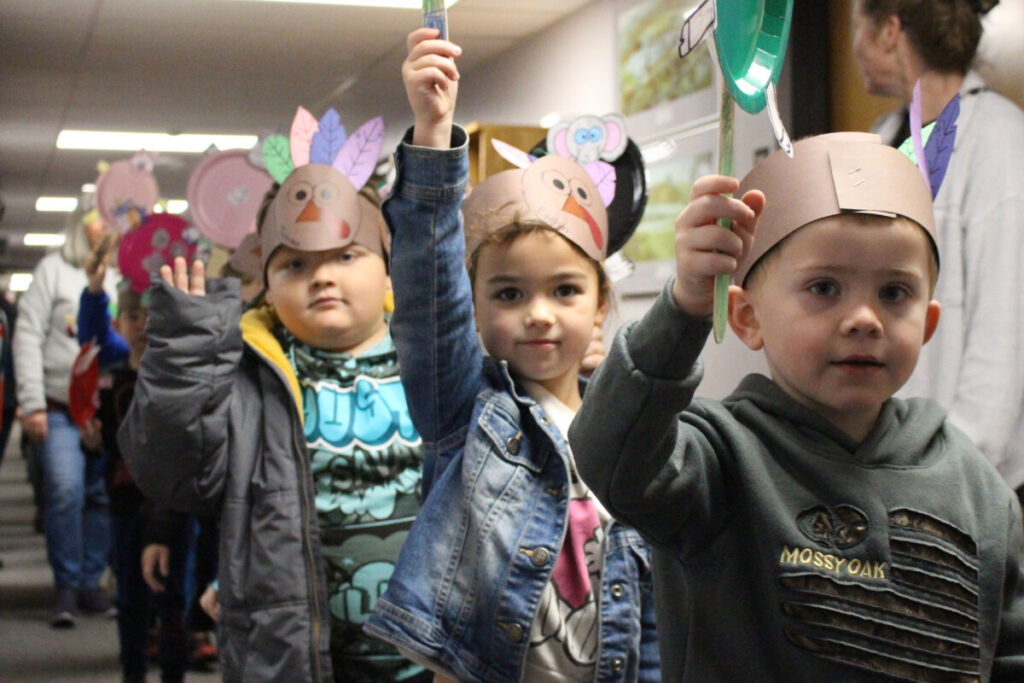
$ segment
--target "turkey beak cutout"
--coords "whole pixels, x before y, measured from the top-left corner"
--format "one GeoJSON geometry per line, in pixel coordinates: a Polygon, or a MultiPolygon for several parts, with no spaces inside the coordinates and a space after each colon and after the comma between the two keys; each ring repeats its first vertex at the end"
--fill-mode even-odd
{"type": "Polygon", "coordinates": [[[382,251],[376,224],[372,225],[372,230],[360,230],[362,213],[356,190],[348,179],[333,167],[321,164],[309,164],[295,169],[284,182],[270,206],[260,233],[261,252],[264,267],[275,249],[282,244],[302,251],[322,251],[343,247],[356,241],[379,255],[382,251]]]}
{"type": "Polygon", "coordinates": [[[595,261],[603,261],[607,244],[608,226],[607,212],[596,186],[584,168],[569,159],[556,155],[549,155],[541,158],[524,170],[522,184],[524,199],[532,214],[560,231],[595,261]]]}

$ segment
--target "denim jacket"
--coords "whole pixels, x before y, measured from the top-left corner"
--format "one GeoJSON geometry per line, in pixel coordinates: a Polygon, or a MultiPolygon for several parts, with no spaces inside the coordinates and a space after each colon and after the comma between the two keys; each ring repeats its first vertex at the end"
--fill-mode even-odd
{"type": "MultiPolygon", "coordinates": [[[[521,681],[531,628],[568,528],[569,446],[542,408],[516,386],[505,363],[485,360],[476,335],[470,283],[464,265],[464,241],[459,210],[466,184],[468,165],[465,131],[454,129],[451,150],[426,149],[403,143],[397,151],[398,178],[383,211],[393,234],[391,275],[397,300],[392,329],[412,418],[423,440],[425,452],[424,489],[430,491],[403,548],[394,572],[365,629],[400,648],[404,653],[466,681],[521,681]]],[[[632,528],[613,521],[606,535],[600,601],[600,648],[596,679],[603,681],[660,680],[649,547],[632,528]]]]}

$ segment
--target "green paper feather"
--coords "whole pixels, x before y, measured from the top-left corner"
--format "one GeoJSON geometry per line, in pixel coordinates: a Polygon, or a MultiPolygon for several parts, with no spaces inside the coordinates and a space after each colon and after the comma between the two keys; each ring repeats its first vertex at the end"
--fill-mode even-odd
{"type": "MultiPolygon", "coordinates": [[[[913,162],[917,164],[916,154],[913,147],[913,142],[912,138],[908,138],[899,146],[898,150],[906,156],[913,162]]],[[[922,147],[926,145],[935,126],[935,121],[921,128],[921,141],[922,147]]]]}
{"type": "Polygon", "coordinates": [[[283,183],[295,168],[291,157],[289,140],[285,136],[277,134],[266,137],[263,144],[263,155],[267,172],[279,183],[283,183]]]}

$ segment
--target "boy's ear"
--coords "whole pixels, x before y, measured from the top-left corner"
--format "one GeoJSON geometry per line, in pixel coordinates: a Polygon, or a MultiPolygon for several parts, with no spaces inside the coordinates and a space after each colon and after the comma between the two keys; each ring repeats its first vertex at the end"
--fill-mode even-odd
{"type": "Polygon", "coordinates": [[[112,324],[113,328],[120,334],[122,332],[119,318],[121,317],[119,315],[114,317],[112,324]]]}
{"type": "Polygon", "coordinates": [[[940,318],[941,306],[937,300],[931,300],[928,305],[926,315],[924,335],[922,344],[927,343],[933,335],[936,329],[940,318]]]}
{"type": "Polygon", "coordinates": [[[739,339],[752,350],[758,350],[762,348],[763,342],[755,305],[750,291],[736,285],[730,285],[729,294],[728,318],[730,326],[739,339]]]}

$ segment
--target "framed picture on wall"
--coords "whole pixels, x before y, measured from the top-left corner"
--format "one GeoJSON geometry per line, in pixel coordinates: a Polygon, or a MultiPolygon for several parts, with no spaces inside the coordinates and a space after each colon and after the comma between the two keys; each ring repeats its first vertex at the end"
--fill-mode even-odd
{"type": "Polygon", "coordinates": [[[686,15],[698,6],[700,0],[618,0],[616,21],[618,77],[620,112],[627,117],[630,136],[636,139],[651,139],[701,124],[718,116],[718,98],[715,86],[716,72],[707,40],[684,59],[680,59],[678,52],[679,37],[686,15]]]}
{"type": "Polygon", "coordinates": [[[623,256],[636,264],[632,275],[616,284],[619,294],[626,297],[657,294],[674,271],[674,235],[676,218],[689,201],[693,183],[700,177],[716,172],[718,131],[717,120],[674,137],[670,137],[642,147],[647,162],[646,169],[648,200],[644,215],[635,233],[622,249],[623,256]]]}

